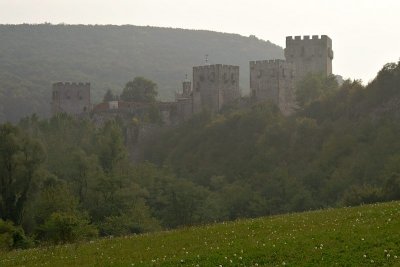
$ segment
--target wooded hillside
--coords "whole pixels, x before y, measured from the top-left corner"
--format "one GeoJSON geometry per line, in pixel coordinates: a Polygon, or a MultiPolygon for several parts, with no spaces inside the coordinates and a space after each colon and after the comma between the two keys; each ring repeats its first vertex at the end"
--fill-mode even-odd
{"type": "Polygon", "coordinates": [[[245,92],[249,85],[249,60],[283,58],[283,49],[267,41],[260,40],[254,37],[244,37],[239,35],[207,31],[131,26],[121,26],[53,25],[49,24],[35,25],[0,25],[0,122],[7,120],[16,121],[20,118],[34,112],[40,115],[48,115],[50,108],[50,97],[51,83],[55,81],[87,81],[92,83],[92,100],[99,101],[107,89],[120,93],[124,84],[135,76],[143,76],[158,83],[160,99],[173,99],[175,91],[179,89],[186,73],[191,76],[192,66],[204,64],[204,58],[207,53],[211,63],[233,64],[240,66],[240,83],[245,92]]]}

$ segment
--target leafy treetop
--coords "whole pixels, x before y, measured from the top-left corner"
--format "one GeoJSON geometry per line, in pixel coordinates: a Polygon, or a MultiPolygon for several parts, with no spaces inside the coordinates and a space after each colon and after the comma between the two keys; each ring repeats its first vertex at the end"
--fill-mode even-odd
{"type": "Polygon", "coordinates": [[[157,89],[157,84],[152,81],[147,79],[143,77],[137,77],[133,80],[128,82],[123,90],[122,94],[121,95],[121,99],[125,101],[144,102],[148,103],[155,102],[157,94],[158,94],[157,89]]]}

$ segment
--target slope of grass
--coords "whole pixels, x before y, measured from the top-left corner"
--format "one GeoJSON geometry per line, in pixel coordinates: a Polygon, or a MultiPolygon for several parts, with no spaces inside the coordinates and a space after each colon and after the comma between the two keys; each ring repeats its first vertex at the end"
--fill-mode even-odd
{"type": "Polygon", "coordinates": [[[87,243],[9,252],[0,254],[0,266],[280,266],[284,265],[293,266],[400,266],[400,201],[366,206],[309,212],[232,222],[159,233],[92,241],[87,243]]]}

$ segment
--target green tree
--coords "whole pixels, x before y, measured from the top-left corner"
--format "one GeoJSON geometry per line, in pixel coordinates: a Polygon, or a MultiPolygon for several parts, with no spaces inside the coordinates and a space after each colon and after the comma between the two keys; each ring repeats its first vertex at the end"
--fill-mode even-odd
{"type": "Polygon", "coordinates": [[[78,208],[78,200],[72,193],[69,189],[67,185],[64,181],[56,180],[51,181],[47,180],[39,193],[37,198],[34,203],[33,208],[35,212],[34,218],[37,224],[40,225],[46,222],[50,218],[51,214],[58,212],[72,213],[77,212],[78,208]]]}
{"type": "Polygon", "coordinates": [[[143,199],[138,199],[131,207],[119,216],[110,216],[105,218],[104,222],[100,224],[100,230],[103,235],[112,235],[116,236],[132,234],[134,233],[136,234],[153,231],[161,229],[159,222],[155,219],[151,217],[149,207],[145,203],[143,199]]]}
{"type": "Polygon", "coordinates": [[[9,124],[0,125],[0,217],[4,220],[10,220],[16,224],[21,223],[25,206],[38,180],[38,171],[40,170],[45,159],[45,153],[41,144],[37,141],[33,140],[18,128],[9,124]]]}
{"type": "Polygon", "coordinates": [[[110,89],[108,89],[105,94],[103,98],[103,102],[107,102],[116,100],[116,97],[115,96],[110,89]]]}
{"type": "Polygon", "coordinates": [[[166,195],[168,202],[166,209],[167,213],[165,217],[166,219],[167,225],[174,227],[182,225],[190,225],[200,222],[201,214],[200,215],[201,208],[207,196],[207,190],[188,181],[182,180],[176,180],[174,182],[166,193],[166,195]]]}
{"type": "Polygon", "coordinates": [[[6,250],[10,249],[19,248],[27,248],[32,245],[32,243],[30,239],[26,237],[24,232],[22,228],[20,227],[14,226],[12,222],[8,221],[4,221],[0,219],[0,251],[6,249],[6,250]]]}
{"type": "Polygon", "coordinates": [[[148,103],[155,102],[157,94],[158,94],[157,89],[157,84],[152,81],[147,79],[143,77],[137,77],[133,80],[128,82],[125,86],[121,95],[121,99],[125,101],[143,102],[148,103]]]}
{"type": "Polygon", "coordinates": [[[117,122],[113,121],[108,121],[105,125],[97,135],[96,142],[97,146],[96,150],[99,160],[101,166],[106,173],[110,173],[117,164],[127,158],[127,152],[124,143],[122,130],[120,126],[117,122]]]}
{"type": "Polygon", "coordinates": [[[53,213],[50,217],[40,228],[41,235],[43,239],[51,242],[56,244],[73,242],[79,240],[83,240],[95,237],[98,235],[98,231],[94,226],[90,224],[88,218],[82,214],[72,213],[59,212],[53,213]]]}
{"type": "Polygon", "coordinates": [[[297,84],[296,93],[296,100],[300,107],[304,107],[309,104],[316,100],[320,99],[321,97],[329,95],[334,90],[338,89],[338,84],[336,80],[335,76],[332,75],[327,77],[317,74],[308,74],[297,84]]]}

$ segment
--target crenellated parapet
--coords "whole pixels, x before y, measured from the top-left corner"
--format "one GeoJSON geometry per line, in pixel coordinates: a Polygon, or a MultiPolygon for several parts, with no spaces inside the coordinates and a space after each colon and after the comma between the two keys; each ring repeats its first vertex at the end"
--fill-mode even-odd
{"type": "Polygon", "coordinates": [[[281,64],[285,63],[285,60],[279,59],[274,59],[270,60],[264,60],[250,61],[250,66],[254,66],[269,65],[281,64]]]}
{"type": "Polygon", "coordinates": [[[197,66],[193,67],[193,69],[200,70],[213,70],[217,69],[234,70],[239,70],[239,66],[232,65],[218,64],[214,64],[212,65],[207,65],[197,66]]]}
{"type": "Polygon", "coordinates": [[[92,85],[88,82],[55,82],[54,84],[53,82],[53,87],[86,87],[92,85]]]}
{"type": "Polygon", "coordinates": [[[302,36],[287,36],[286,38],[286,42],[294,42],[303,41],[312,40],[317,41],[317,40],[321,41],[330,40],[330,38],[326,35],[309,35],[306,35],[302,36]]]}

